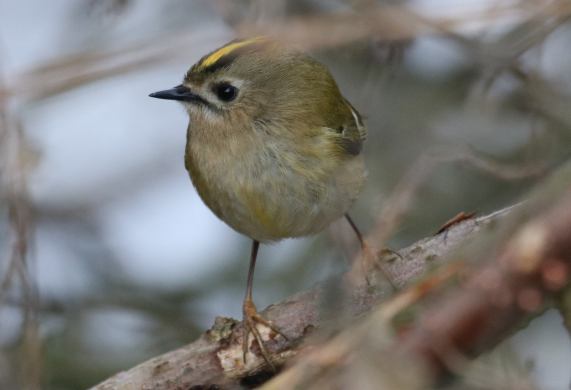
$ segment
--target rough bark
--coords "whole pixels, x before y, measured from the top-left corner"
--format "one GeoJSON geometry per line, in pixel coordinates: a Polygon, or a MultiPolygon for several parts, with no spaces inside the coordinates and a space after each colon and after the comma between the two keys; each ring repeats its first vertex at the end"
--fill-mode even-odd
{"type": "Polygon", "coordinates": [[[350,388],[347,384],[357,380],[355,373],[359,373],[359,384],[367,383],[375,388],[420,389],[429,388],[459,373],[471,358],[493,347],[525,322],[544,311],[549,304],[568,291],[571,280],[571,165],[568,165],[542,189],[542,193],[507,219],[502,240],[487,245],[481,240],[478,250],[472,253],[458,252],[452,261],[439,269],[427,278],[374,309],[364,320],[352,325],[324,344],[301,356],[294,365],[264,385],[263,389],[282,389],[287,388],[322,389],[350,388]],[[362,370],[363,366],[373,366],[375,370],[362,370]],[[399,365],[408,370],[397,369],[399,365]]]}
{"type": "MultiPolygon", "coordinates": [[[[262,313],[288,336],[286,340],[263,327],[259,329],[276,366],[293,365],[264,385],[269,389],[298,388],[346,388],[357,373],[363,374],[362,367],[375,362],[372,372],[376,376],[368,383],[376,389],[382,382],[389,388],[422,389],[455,373],[467,359],[494,346],[523,322],[542,312],[549,301],[560,296],[571,283],[571,162],[538,187],[524,204],[483,217],[465,220],[432,237],[427,238],[399,251],[400,257],[378,255],[377,265],[392,276],[397,287],[402,288],[430,268],[436,269],[421,280],[392,297],[390,285],[383,278],[383,272],[375,271],[367,283],[355,284],[352,276],[324,283],[269,307],[262,313]],[[341,330],[328,341],[308,340],[314,329],[333,329],[341,330]],[[380,369],[394,366],[398,361],[408,367],[404,375],[394,376],[403,369],[380,369]]],[[[242,359],[242,324],[236,320],[218,317],[213,326],[196,341],[182,348],[154,358],[97,385],[92,389],[171,389],[234,388],[259,385],[273,375],[252,340],[246,365],[242,359]]]]}
{"type": "MultiPolygon", "coordinates": [[[[93,388],[97,390],[120,389],[166,389],[207,388],[215,386],[231,388],[239,384],[254,385],[272,375],[262,357],[251,343],[255,353],[249,353],[246,366],[241,360],[242,324],[231,318],[218,317],[213,326],[194,342],[177,350],[153,358],[127,371],[119,373],[93,388]]],[[[391,288],[383,278],[382,273],[378,272],[370,281],[371,285],[354,286],[340,308],[331,306],[327,298],[344,292],[334,286],[348,285],[337,280],[322,283],[309,290],[294,295],[265,309],[263,315],[274,323],[289,337],[287,341],[274,334],[269,335],[266,328],[260,328],[265,338],[269,338],[266,345],[276,365],[281,365],[298,353],[302,343],[314,329],[321,328],[324,322],[332,322],[331,314],[342,310],[350,316],[357,316],[370,310],[373,305],[390,297],[392,293],[391,288]]],[[[428,268],[442,261],[447,253],[459,243],[473,236],[481,229],[507,215],[511,207],[489,215],[464,221],[435,236],[425,238],[399,251],[400,258],[393,255],[380,255],[379,261],[383,262],[383,268],[392,275],[395,283],[399,288],[414,280],[428,268]]]]}

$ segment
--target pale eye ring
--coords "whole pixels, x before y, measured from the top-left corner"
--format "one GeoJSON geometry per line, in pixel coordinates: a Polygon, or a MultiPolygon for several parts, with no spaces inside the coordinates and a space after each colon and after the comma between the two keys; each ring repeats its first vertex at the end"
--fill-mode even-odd
{"type": "Polygon", "coordinates": [[[213,86],[213,91],[218,98],[220,100],[224,102],[229,102],[235,100],[238,94],[238,88],[227,82],[222,82],[213,86]]]}

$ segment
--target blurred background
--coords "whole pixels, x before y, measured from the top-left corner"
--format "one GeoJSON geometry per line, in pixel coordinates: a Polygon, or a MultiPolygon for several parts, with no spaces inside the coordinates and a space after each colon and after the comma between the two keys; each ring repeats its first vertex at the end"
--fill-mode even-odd
{"type": "MultiPolygon", "coordinates": [[[[178,85],[188,67],[210,50],[238,36],[257,34],[275,36],[310,53],[330,67],[343,92],[366,119],[370,134],[365,150],[369,171],[368,185],[351,213],[363,232],[372,229],[386,201],[425,160],[435,162],[415,185],[413,201],[403,210],[388,245],[396,250],[436,231],[441,224],[462,210],[483,214],[515,203],[571,154],[571,7],[569,1],[511,0],[326,1],[322,0],[271,1],[143,0],[0,0],[0,389],[38,388],[77,389],[89,387],[118,371],[190,342],[211,325],[216,315],[240,317],[251,242],[222,223],[201,203],[182,164],[188,117],[179,105],[149,98],[148,93],[178,85]]],[[[349,253],[339,242],[353,243],[347,225],[340,223],[321,235],[261,247],[255,282],[254,299],[260,308],[345,270],[349,253]]],[[[548,311],[507,342],[509,361],[526,371],[540,389],[568,389],[570,385],[571,345],[557,313],[548,311]]],[[[485,373],[501,376],[507,367],[497,363],[485,373]]]]}

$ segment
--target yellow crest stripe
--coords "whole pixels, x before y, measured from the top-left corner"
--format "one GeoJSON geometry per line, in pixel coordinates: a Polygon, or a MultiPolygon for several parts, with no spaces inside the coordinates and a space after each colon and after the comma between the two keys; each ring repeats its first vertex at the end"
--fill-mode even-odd
{"type": "Polygon", "coordinates": [[[206,68],[216,63],[219,59],[235,50],[248,45],[262,41],[265,38],[261,37],[256,37],[254,38],[248,39],[231,43],[222,47],[211,54],[207,57],[202,60],[198,67],[200,69],[206,68]]]}

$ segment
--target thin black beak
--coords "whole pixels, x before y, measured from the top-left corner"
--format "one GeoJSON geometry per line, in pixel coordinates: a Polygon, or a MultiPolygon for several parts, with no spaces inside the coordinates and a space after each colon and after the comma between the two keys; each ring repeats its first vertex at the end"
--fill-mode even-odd
{"type": "Polygon", "coordinates": [[[200,96],[194,93],[187,87],[183,85],[179,85],[175,87],[167,90],[165,90],[156,92],[149,95],[150,97],[162,99],[182,101],[193,102],[200,101],[204,100],[200,96]]]}

